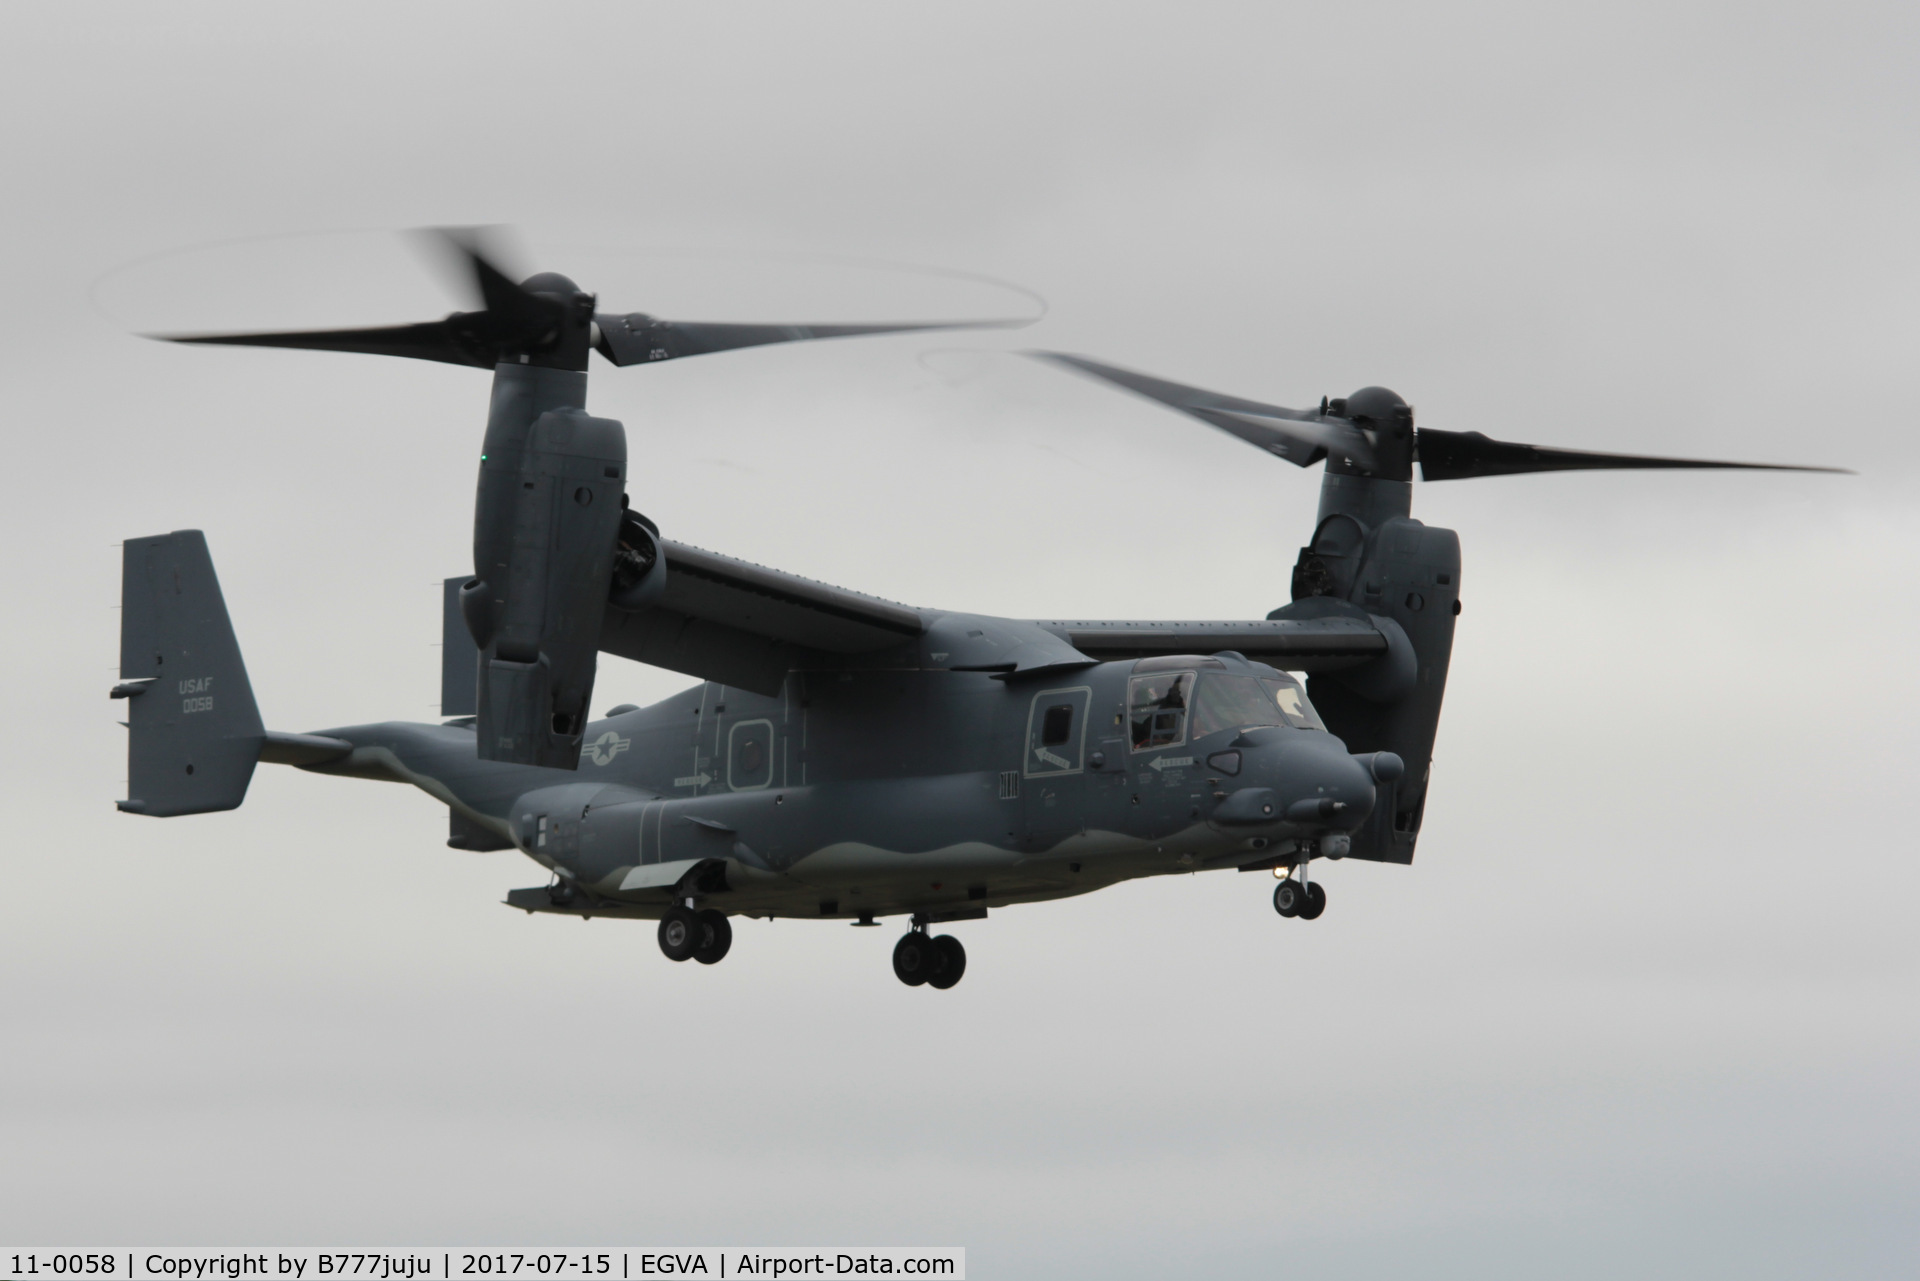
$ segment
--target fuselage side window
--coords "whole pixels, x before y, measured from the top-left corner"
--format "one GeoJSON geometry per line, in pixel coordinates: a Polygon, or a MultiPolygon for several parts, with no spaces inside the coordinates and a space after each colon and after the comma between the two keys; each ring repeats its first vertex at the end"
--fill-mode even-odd
{"type": "Polygon", "coordinates": [[[769,720],[754,720],[735,724],[729,732],[728,785],[733,790],[749,790],[767,787],[773,780],[773,726],[769,720]]]}
{"type": "Polygon", "coordinates": [[[1185,740],[1187,714],[1195,678],[1192,672],[1177,672],[1134,677],[1129,684],[1129,717],[1132,748],[1137,751],[1176,745],[1185,740]]]}
{"type": "Polygon", "coordinates": [[[1070,703],[1048,707],[1043,716],[1041,741],[1043,746],[1055,746],[1065,744],[1071,739],[1073,707],[1070,703]]]}
{"type": "Polygon", "coordinates": [[[1200,679],[1194,702],[1191,733],[1195,739],[1218,731],[1287,724],[1273,698],[1255,677],[1220,673],[1207,673],[1200,679]]]}

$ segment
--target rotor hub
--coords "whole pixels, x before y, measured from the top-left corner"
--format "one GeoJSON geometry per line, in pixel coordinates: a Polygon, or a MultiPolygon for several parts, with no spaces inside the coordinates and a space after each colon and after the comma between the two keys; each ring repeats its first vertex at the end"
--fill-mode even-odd
{"type": "Polygon", "coordinates": [[[1344,399],[1346,417],[1376,427],[1400,426],[1404,430],[1410,430],[1412,425],[1412,409],[1398,394],[1384,387],[1372,386],[1357,391],[1344,399]]]}
{"type": "Polygon", "coordinates": [[[1363,465],[1353,458],[1329,457],[1329,471],[1386,480],[1411,481],[1414,456],[1413,409],[1396,393],[1384,387],[1369,386],[1339,400],[1329,402],[1329,411],[1347,419],[1367,434],[1373,457],[1371,466],[1363,465]]]}
{"type": "Polygon", "coordinates": [[[581,292],[579,286],[569,278],[560,273],[550,272],[542,272],[529,277],[521,283],[521,288],[532,293],[548,294],[564,299],[581,292]]]}

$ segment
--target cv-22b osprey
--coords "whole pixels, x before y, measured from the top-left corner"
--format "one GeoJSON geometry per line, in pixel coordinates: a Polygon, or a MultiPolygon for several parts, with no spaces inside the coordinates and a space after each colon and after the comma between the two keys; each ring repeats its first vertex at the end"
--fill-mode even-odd
{"type": "Polygon", "coordinates": [[[904,606],[674,542],[624,503],[627,460],[619,424],[584,414],[585,353],[595,346],[621,363],[832,333],[788,327],[683,326],[595,314],[590,297],[555,275],[515,285],[469,246],[488,310],[398,329],[200,339],[406,355],[494,366],[496,388],[475,516],[476,574],[446,580],[442,724],[391,722],[292,734],[264,729],[202,534],[189,530],[125,543],[120,684],[112,692],[130,700],[129,812],[163,817],[235,808],[258,762],[416,785],[449,807],[451,847],[519,850],[550,871],[550,884],[511,892],[507,903],[531,912],[654,919],[667,957],[713,964],[729,952],[732,916],[912,922],[891,958],[903,983],[950,988],[967,964],[959,941],[930,927],[1144,877],[1213,869],[1274,870],[1279,914],[1313,920],[1327,902],[1313,860],[1413,861],[1462,586],[1458,537],[1410,517],[1413,467],[1429,480],[1569,469],[1755,466],[1555,450],[1421,428],[1399,396],[1375,387],[1305,412],[1222,396],[1072,356],[1047,358],[1190,414],[1300,466],[1327,461],[1318,517],[1292,572],[1292,600],[1260,620],[1193,622],[1018,620],[904,606]],[[702,684],[646,708],[624,706],[587,721],[596,649],[698,677],[702,684]],[[687,346],[689,332],[744,339],[687,346]]]}

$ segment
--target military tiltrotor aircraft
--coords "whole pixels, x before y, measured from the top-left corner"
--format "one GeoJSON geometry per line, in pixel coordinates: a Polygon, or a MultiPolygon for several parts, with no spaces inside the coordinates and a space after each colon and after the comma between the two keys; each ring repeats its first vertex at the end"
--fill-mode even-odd
{"type": "Polygon", "coordinates": [[[239,806],[258,761],[415,785],[449,806],[452,848],[521,851],[551,872],[550,884],[511,892],[506,902],[529,912],[654,919],[667,957],[713,964],[729,952],[732,916],[912,921],[891,959],[905,984],[952,987],[967,964],[960,942],[929,927],[1150,876],[1210,869],[1273,870],[1277,912],[1310,921],[1326,906],[1313,859],[1412,862],[1462,590],[1458,537],[1410,518],[1413,466],[1429,480],[1573,469],[1760,466],[1565,451],[1419,427],[1399,395],[1373,387],[1305,412],[1221,396],[1068,355],[1035,354],[1188,413],[1300,466],[1327,461],[1316,524],[1293,569],[1290,600],[1263,619],[1189,622],[1019,620],[904,606],[671,541],[625,503],[629,467],[621,425],[584,413],[587,352],[627,364],[767,342],[904,328],[683,325],[595,312],[592,298],[555,274],[513,283],[470,241],[461,241],[486,307],[428,324],[373,330],[193,337],[199,341],[373,352],[493,367],[494,391],[476,501],[474,573],[445,581],[442,724],[384,723],[291,734],[264,730],[202,534],[189,530],[125,543],[120,698],[129,699],[129,812],[164,817],[239,806]],[[586,712],[599,650],[698,677],[703,683],[646,708],[619,706],[591,723],[586,712]]]}

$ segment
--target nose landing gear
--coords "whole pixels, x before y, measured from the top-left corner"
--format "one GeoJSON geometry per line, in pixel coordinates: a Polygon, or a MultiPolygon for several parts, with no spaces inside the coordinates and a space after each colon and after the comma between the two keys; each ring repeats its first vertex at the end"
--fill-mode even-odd
{"type": "Polygon", "coordinates": [[[1309,920],[1315,919],[1324,911],[1327,897],[1322,885],[1305,881],[1305,864],[1296,869],[1299,879],[1291,876],[1279,882],[1273,896],[1274,908],[1279,915],[1309,920]]]}
{"type": "Polygon", "coordinates": [[[900,981],[909,986],[925,985],[944,990],[957,984],[964,973],[966,965],[965,951],[959,940],[948,934],[930,938],[925,932],[924,925],[917,922],[914,929],[900,939],[893,952],[893,969],[900,981]]]}

